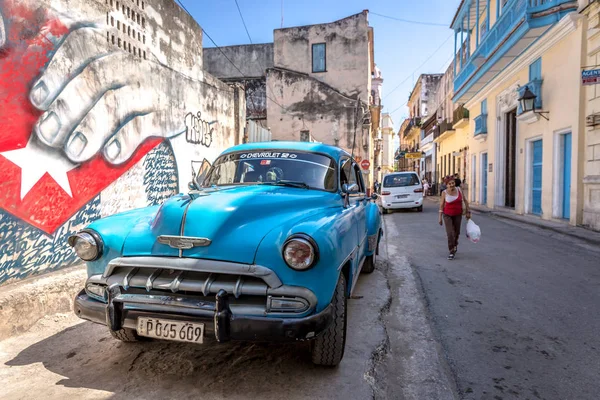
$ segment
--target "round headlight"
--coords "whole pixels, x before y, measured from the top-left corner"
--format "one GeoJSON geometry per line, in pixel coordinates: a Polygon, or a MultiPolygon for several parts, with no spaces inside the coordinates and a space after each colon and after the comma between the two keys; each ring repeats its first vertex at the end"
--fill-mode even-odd
{"type": "Polygon", "coordinates": [[[313,266],[317,257],[315,246],[311,242],[311,240],[299,237],[290,238],[284,245],[283,250],[283,257],[288,266],[297,270],[306,270],[313,266]]]}
{"type": "Polygon", "coordinates": [[[99,238],[96,237],[90,233],[86,232],[80,232],[75,235],[70,237],[68,241],[73,248],[76,253],[82,260],[87,261],[91,261],[95,260],[100,257],[102,249],[102,244],[99,238]]]}

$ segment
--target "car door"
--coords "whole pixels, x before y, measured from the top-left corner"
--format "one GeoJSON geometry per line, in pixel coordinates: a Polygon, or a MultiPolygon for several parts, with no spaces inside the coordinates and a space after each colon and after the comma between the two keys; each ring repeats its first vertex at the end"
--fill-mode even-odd
{"type": "MultiPolygon", "coordinates": [[[[348,205],[342,210],[342,217],[346,219],[348,223],[344,222],[343,226],[348,228],[344,235],[344,240],[341,245],[344,257],[352,253],[355,255],[352,263],[352,273],[354,278],[356,274],[360,260],[360,256],[358,251],[359,243],[359,229],[358,214],[361,204],[361,197],[359,193],[353,193],[348,195],[348,205]]],[[[354,168],[355,163],[349,157],[341,158],[340,165],[340,188],[345,184],[351,185],[357,184],[360,192],[360,183],[357,178],[354,168]]]]}
{"type": "Polygon", "coordinates": [[[366,189],[360,168],[357,163],[353,163],[353,168],[356,179],[359,186],[359,191],[356,195],[356,208],[355,213],[358,232],[358,255],[359,264],[363,262],[365,257],[368,246],[367,239],[367,207],[369,200],[366,196],[366,189]]]}

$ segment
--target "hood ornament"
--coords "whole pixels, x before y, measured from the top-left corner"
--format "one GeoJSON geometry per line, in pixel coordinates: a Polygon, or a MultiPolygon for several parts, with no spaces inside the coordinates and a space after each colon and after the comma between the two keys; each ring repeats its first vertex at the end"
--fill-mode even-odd
{"type": "Polygon", "coordinates": [[[173,248],[183,250],[190,249],[194,247],[203,247],[207,246],[211,244],[211,240],[207,238],[193,237],[178,236],[168,235],[162,235],[157,238],[157,242],[168,245],[173,248]]]}

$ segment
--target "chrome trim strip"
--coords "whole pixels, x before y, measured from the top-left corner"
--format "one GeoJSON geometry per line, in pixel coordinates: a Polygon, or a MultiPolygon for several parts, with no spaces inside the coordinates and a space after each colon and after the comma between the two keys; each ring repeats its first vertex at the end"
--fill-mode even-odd
{"type": "MultiPolygon", "coordinates": [[[[194,200],[191,196],[188,196],[188,199],[184,199],[189,201],[188,202],[184,211],[180,227],[180,236],[183,236],[184,234],[185,223],[187,218],[187,214],[189,207],[190,207],[194,200]]],[[[182,258],[183,256],[183,249],[179,248],[179,257],[182,258]]]]}
{"type": "Polygon", "coordinates": [[[210,287],[215,280],[216,278],[216,276],[211,273],[210,273],[205,282],[202,289],[202,292],[204,296],[208,296],[208,295],[210,292],[210,287]]]}
{"type": "Polygon", "coordinates": [[[148,277],[146,284],[146,289],[148,292],[153,289],[153,284],[155,279],[159,276],[162,271],[163,270],[157,269],[148,277]]]}
{"type": "Polygon", "coordinates": [[[134,269],[130,270],[124,278],[123,282],[123,286],[126,291],[129,287],[129,283],[131,279],[139,270],[139,268],[132,268],[134,269]]]}
{"type": "Polygon", "coordinates": [[[234,294],[235,298],[239,298],[239,297],[241,294],[241,286],[243,282],[243,276],[240,275],[237,280],[235,286],[234,290],[234,294]]]}
{"type": "Polygon", "coordinates": [[[283,285],[281,281],[275,273],[270,269],[263,266],[203,259],[164,257],[154,257],[145,256],[141,257],[121,257],[111,260],[107,266],[103,274],[104,279],[111,276],[115,268],[120,267],[145,268],[154,268],[204,272],[220,274],[236,274],[257,277],[261,279],[271,288],[277,288],[283,285]]]}
{"type": "Polygon", "coordinates": [[[342,262],[338,267],[337,270],[340,271],[346,263],[350,260],[354,258],[354,255],[357,251],[356,247],[342,262]]]}
{"type": "Polygon", "coordinates": [[[186,271],[180,271],[171,283],[169,287],[170,290],[174,293],[178,291],[179,289],[180,284],[183,279],[182,277],[185,272],[186,271]]]}

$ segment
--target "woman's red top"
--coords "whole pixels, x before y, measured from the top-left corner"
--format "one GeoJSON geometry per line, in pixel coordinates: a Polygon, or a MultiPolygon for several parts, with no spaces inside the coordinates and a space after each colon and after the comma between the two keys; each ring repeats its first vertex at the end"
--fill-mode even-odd
{"type": "Polygon", "coordinates": [[[457,187],[458,193],[458,197],[453,201],[449,202],[447,198],[448,193],[446,193],[446,197],[445,204],[443,210],[443,214],[450,216],[455,216],[462,215],[463,210],[462,203],[462,192],[457,187]]]}

